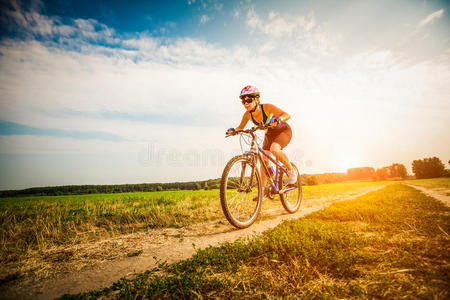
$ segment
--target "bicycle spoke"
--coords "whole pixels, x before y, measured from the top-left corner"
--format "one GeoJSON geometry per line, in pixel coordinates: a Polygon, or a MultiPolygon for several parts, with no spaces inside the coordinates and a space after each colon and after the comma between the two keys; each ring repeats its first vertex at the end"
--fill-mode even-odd
{"type": "Polygon", "coordinates": [[[252,223],[260,208],[258,201],[253,201],[254,198],[257,198],[258,190],[253,187],[257,187],[260,180],[255,171],[255,167],[251,165],[246,158],[242,158],[233,163],[229,168],[227,176],[229,178],[225,182],[225,186],[221,187],[226,203],[222,203],[225,205],[225,213],[230,222],[236,226],[239,227],[249,221],[249,219],[252,223]]]}

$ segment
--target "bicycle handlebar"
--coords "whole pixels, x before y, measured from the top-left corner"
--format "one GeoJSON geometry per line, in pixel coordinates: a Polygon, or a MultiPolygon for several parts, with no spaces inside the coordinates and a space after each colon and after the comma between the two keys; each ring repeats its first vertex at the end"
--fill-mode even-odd
{"type": "Polygon", "coordinates": [[[267,129],[271,127],[268,123],[267,125],[258,125],[246,130],[236,130],[234,131],[230,134],[226,135],[226,137],[233,136],[241,133],[245,133],[252,134],[256,131],[259,130],[263,130],[267,129]]]}

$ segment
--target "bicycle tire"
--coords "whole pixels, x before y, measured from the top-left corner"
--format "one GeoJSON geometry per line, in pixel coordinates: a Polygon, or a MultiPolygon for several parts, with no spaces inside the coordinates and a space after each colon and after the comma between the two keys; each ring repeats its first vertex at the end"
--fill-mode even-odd
{"type": "Polygon", "coordinates": [[[239,155],[232,158],[225,167],[222,176],[220,186],[220,199],[223,212],[230,224],[240,229],[246,228],[255,222],[260,212],[262,204],[262,196],[261,179],[256,164],[246,155],[239,155]],[[241,174],[236,177],[237,173],[241,174]],[[256,201],[252,200],[257,197],[256,201]]]}
{"type": "MultiPolygon", "coordinates": [[[[297,183],[296,181],[297,188],[288,192],[279,194],[281,202],[286,211],[290,213],[296,213],[300,207],[302,200],[302,191],[301,176],[296,166],[292,163],[291,163],[297,173],[297,183]]],[[[279,179],[279,186],[282,191],[287,185],[288,176],[285,172],[281,171],[279,179]]]]}

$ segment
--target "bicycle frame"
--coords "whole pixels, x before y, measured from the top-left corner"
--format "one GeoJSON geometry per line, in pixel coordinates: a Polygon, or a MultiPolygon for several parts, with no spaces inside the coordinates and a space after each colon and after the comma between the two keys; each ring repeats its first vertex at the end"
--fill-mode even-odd
{"type": "Polygon", "coordinates": [[[261,210],[263,200],[267,197],[273,199],[275,194],[279,195],[281,203],[287,212],[292,214],[298,211],[302,200],[302,193],[300,175],[294,163],[291,163],[298,176],[295,184],[290,185],[287,176],[289,174],[286,166],[269,152],[263,149],[259,145],[255,131],[269,128],[271,126],[265,125],[258,125],[248,130],[227,130],[226,137],[240,134],[240,141],[242,153],[231,158],[226,165],[222,174],[220,188],[220,200],[223,212],[228,221],[234,226],[239,229],[246,228],[253,224],[257,218],[261,210]],[[262,177],[264,171],[268,174],[270,185],[262,184],[262,177]],[[267,194],[263,192],[265,188],[269,189],[267,194]],[[250,145],[250,149],[243,145],[244,141],[246,145],[250,145]],[[273,171],[271,162],[274,164],[273,171]]]}
{"type": "Polygon", "coordinates": [[[265,150],[260,147],[256,140],[256,136],[252,130],[246,133],[250,134],[252,138],[251,147],[250,151],[245,152],[248,153],[254,153],[259,160],[265,171],[272,187],[277,194],[287,192],[296,188],[297,187],[289,187],[285,189],[281,190],[279,189],[281,188],[278,183],[279,182],[280,170],[284,171],[286,174],[288,170],[286,167],[280,163],[278,159],[271,158],[271,155],[267,154],[265,150]],[[275,180],[274,180],[264,159],[262,154],[275,164],[276,168],[275,175],[275,180]]]}

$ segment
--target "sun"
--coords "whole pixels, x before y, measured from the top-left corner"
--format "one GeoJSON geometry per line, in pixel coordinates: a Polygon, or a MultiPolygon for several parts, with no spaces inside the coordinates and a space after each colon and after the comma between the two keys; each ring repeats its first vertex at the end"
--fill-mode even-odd
{"type": "Polygon", "coordinates": [[[344,155],[340,160],[340,170],[346,172],[349,168],[359,167],[361,163],[359,156],[355,155],[344,155]]]}

